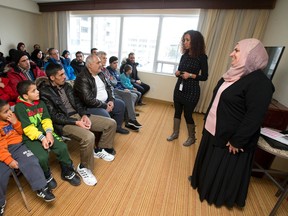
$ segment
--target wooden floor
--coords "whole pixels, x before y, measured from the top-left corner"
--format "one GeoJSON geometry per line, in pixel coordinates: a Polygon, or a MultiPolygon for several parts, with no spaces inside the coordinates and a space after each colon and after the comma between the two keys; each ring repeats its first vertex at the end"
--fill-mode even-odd
{"type": "MultiPolygon", "coordinates": [[[[95,172],[98,182],[95,187],[87,186],[83,183],[77,187],[70,186],[67,182],[62,181],[60,175],[60,168],[55,158],[52,157],[51,166],[53,174],[58,183],[58,187],[53,191],[57,199],[52,203],[45,203],[31,190],[24,177],[20,175],[20,179],[32,211],[28,212],[25,207],[20,194],[12,178],[9,183],[7,195],[7,203],[4,216],[21,215],[100,215],[106,216],[131,215],[156,216],[160,215],[167,216],[173,215],[177,216],[222,215],[229,215],[264,216],[269,214],[277,199],[274,195],[276,188],[268,179],[258,179],[252,177],[245,209],[228,209],[224,207],[218,208],[208,205],[206,201],[200,203],[197,191],[193,190],[189,184],[187,178],[191,173],[198,147],[203,123],[203,114],[194,114],[197,126],[197,143],[190,147],[185,147],[181,144],[186,140],[187,133],[184,120],[181,124],[181,132],[178,140],[168,143],[165,138],[172,132],[173,108],[170,104],[146,100],[147,105],[136,108],[141,115],[137,118],[143,126],[140,132],[132,132],[128,135],[116,135],[115,141],[116,157],[113,162],[106,162],[100,159],[95,159],[95,172]]],[[[68,143],[70,152],[75,165],[79,164],[79,148],[75,142],[68,143]]],[[[279,209],[277,215],[288,215],[288,207],[286,199],[279,209]]]]}

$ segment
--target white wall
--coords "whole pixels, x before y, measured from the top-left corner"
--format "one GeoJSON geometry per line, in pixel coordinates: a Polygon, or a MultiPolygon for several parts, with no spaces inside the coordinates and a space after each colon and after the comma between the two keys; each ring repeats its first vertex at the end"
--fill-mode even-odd
{"type": "Polygon", "coordinates": [[[153,73],[144,73],[138,72],[140,77],[143,82],[149,84],[150,86],[150,90],[147,94],[146,96],[150,98],[156,99],[164,101],[173,102],[173,93],[174,89],[177,79],[175,76],[171,76],[161,75],[153,73]]]}
{"type": "Polygon", "coordinates": [[[288,107],[288,35],[287,18],[288,0],[277,0],[275,9],[271,12],[263,41],[264,46],[286,46],[281,60],[279,64],[276,72],[273,78],[273,83],[276,89],[273,97],[281,103],[288,107]]]}
{"type": "MultiPolygon", "coordinates": [[[[1,28],[0,35],[1,43],[0,47],[0,51],[3,52],[5,56],[8,55],[9,49],[17,47],[18,42],[24,42],[27,50],[30,54],[33,50],[33,46],[36,42],[41,45],[43,42],[43,32],[41,24],[42,17],[40,13],[35,13],[35,8],[31,8],[31,12],[24,11],[18,8],[24,9],[28,6],[27,2],[33,2],[30,0],[10,0],[8,1],[4,0],[0,0],[0,30],[1,28]],[[11,3],[9,8],[7,3],[11,3]],[[16,6],[15,2],[19,3],[16,6]]],[[[39,6],[36,4],[37,8],[39,6]]]]}

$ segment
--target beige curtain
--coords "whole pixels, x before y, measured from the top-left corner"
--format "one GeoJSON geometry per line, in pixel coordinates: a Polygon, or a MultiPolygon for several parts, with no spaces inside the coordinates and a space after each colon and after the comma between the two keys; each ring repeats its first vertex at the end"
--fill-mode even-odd
{"type": "Polygon", "coordinates": [[[262,40],[265,29],[269,16],[270,10],[201,10],[199,20],[198,29],[203,35],[205,39],[206,47],[208,58],[209,76],[207,82],[201,82],[201,96],[197,106],[195,109],[196,112],[205,113],[212,97],[213,90],[221,76],[226,72],[230,65],[231,59],[229,55],[232,51],[236,43],[242,39],[247,38],[255,38],[262,40]]]}
{"type": "Polygon", "coordinates": [[[61,12],[47,12],[43,13],[43,27],[45,31],[44,42],[44,47],[49,48],[53,47],[59,50],[60,56],[62,52],[62,51],[68,48],[69,31],[70,19],[70,12],[68,11],[65,11],[61,12]]]}

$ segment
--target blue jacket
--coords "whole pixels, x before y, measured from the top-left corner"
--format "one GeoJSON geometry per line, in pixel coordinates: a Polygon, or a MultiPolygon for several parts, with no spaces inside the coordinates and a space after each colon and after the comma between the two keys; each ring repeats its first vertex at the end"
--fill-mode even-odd
{"type": "Polygon", "coordinates": [[[125,87],[121,82],[120,75],[117,71],[117,70],[112,69],[109,65],[106,69],[108,70],[111,75],[112,76],[117,80],[117,84],[114,86],[112,87],[122,90],[126,89],[125,87]]]}
{"type": "MultiPolygon", "coordinates": [[[[69,61],[67,61],[60,57],[61,65],[62,65],[65,71],[66,80],[75,80],[76,78],[73,67],[70,66],[68,62],[69,61]]],[[[44,68],[45,71],[46,69],[46,68],[51,62],[55,64],[59,64],[60,62],[58,62],[53,58],[49,58],[49,60],[45,63],[44,68]]]]}
{"type": "Polygon", "coordinates": [[[123,74],[120,74],[120,79],[123,86],[128,89],[132,89],[134,88],[132,84],[131,83],[129,75],[126,75],[125,73],[121,73],[123,74]]]}

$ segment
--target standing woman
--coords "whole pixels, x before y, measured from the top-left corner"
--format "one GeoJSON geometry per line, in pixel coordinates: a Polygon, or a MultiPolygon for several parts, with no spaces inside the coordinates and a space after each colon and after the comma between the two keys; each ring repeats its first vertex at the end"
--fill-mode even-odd
{"type": "Polygon", "coordinates": [[[208,77],[208,69],[207,56],[205,53],[205,44],[204,39],[201,33],[193,30],[189,30],[183,34],[182,39],[182,56],[179,64],[178,69],[175,74],[178,79],[174,91],[174,106],[175,110],[173,131],[172,135],[167,138],[168,142],[178,138],[179,134],[180,125],[182,112],[184,109],[184,116],[186,121],[188,132],[188,139],[184,142],[183,146],[189,146],[195,143],[196,140],[195,135],[195,124],[193,119],[192,114],[198,102],[200,95],[200,90],[199,81],[206,81],[208,77]]]}
{"type": "Polygon", "coordinates": [[[260,133],[260,127],[271,100],[274,88],[271,82],[262,71],[266,66],[268,61],[268,55],[262,43],[258,39],[246,39],[239,41],[230,56],[232,60],[230,69],[225,73],[219,81],[214,90],[212,100],[206,113],[203,134],[195,162],[191,179],[191,184],[194,189],[198,188],[198,193],[202,202],[205,198],[209,204],[214,204],[218,206],[224,205],[231,208],[235,205],[239,207],[244,207],[248,189],[252,167],[253,157],[257,144],[260,133]]]}

